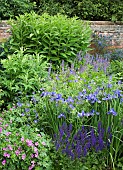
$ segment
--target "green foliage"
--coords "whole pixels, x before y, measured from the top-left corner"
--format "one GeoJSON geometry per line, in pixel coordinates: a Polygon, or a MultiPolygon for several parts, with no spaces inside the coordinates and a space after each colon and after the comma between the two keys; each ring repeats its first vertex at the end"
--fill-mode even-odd
{"type": "Polygon", "coordinates": [[[33,55],[23,54],[23,49],[20,50],[22,51],[17,51],[15,54],[11,55],[8,56],[7,59],[4,59],[1,61],[2,65],[2,69],[0,72],[0,84],[3,91],[3,94],[4,100],[8,100],[12,101],[17,94],[20,95],[30,94],[30,93],[39,89],[42,87],[42,82],[46,80],[45,79],[47,75],[47,70],[48,66],[47,62],[44,62],[43,60],[44,56],[42,55],[33,55]]]}
{"type": "Polygon", "coordinates": [[[117,80],[119,80],[123,81],[123,61],[121,60],[122,61],[115,60],[113,61],[111,61],[110,68],[109,67],[109,72],[110,74],[114,74],[116,76],[117,80]]]}
{"type": "Polygon", "coordinates": [[[44,14],[40,16],[34,13],[30,13],[32,14],[26,14],[19,17],[17,17],[17,21],[14,21],[10,23],[12,27],[11,32],[12,30],[12,36],[10,42],[10,46],[11,44],[10,50],[14,51],[20,48],[20,47],[24,47],[26,53],[32,54],[37,53],[43,54],[45,55],[47,60],[57,64],[61,63],[62,60],[64,60],[70,63],[70,62],[74,61],[76,55],[81,49],[83,53],[86,53],[89,49],[90,42],[91,38],[91,30],[88,24],[83,22],[79,20],[75,17],[70,19],[63,15],[57,14],[59,15],[51,16],[47,14],[44,14]]]}
{"type": "Polygon", "coordinates": [[[30,12],[34,7],[34,3],[30,3],[30,0],[0,0],[0,19],[5,20],[11,18],[15,18],[15,16],[18,16],[20,14],[24,14],[26,12],[30,12]]]}
{"type": "Polygon", "coordinates": [[[122,13],[123,9],[123,5],[122,0],[114,0],[116,1],[108,0],[96,0],[98,1],[92,0],[66,0],[68,1],[62,0],[59,1],[55,0],[49,1],[45,0],[41,1],[39,0],[38,3],[39,4],[40,4],[38,9],[39,11],[39,13],[43,13],[43,11],[47,12],[52,15],[58,13],[56,12],[60,12],[66,14],[70,17],[76,16],[82,19],[89,20],[95,20],[95,21],[99,20],[118,21],[123,21],[123,15],[122,13]],[[61,9],[62,7],[62,11],[61,9]]]}

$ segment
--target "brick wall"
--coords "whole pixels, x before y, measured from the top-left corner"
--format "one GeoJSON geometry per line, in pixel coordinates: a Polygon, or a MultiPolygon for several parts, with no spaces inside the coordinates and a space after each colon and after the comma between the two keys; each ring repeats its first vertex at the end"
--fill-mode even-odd
{"type": "MultiPolygon", "coordinates": [[[[109,36],[110,34],[112,37],[112,43],[114,48],[119,48],[123,49],[123,22],[119,22],[113,23],[115,22],[101,21],[89,21],[91,25],[91,27],[93,31],[97,31],[98,34],[107,35],[109,36]]],[[[2,21],[0,24],[0,42],[9,37],[10,37],[10,27],[7,23],[6,21],[2,21]]]]}
{"type": "Polygon", "coordinates": [[[10,31],[10,25],[8,25],[6,21],[2,21],[1,23],[0,21],[0,42],[3,42],[4,41],[11,36],[10,31]]]}
{"type": "Polygon", "coordinates": [[[123,22],[115,22],[117,23],[106,21],[90,21],[91,26],[92,30],[97,32],[97,34],[101,34],[106,36],[110,36],[111,38],[112,47],[110,48],[119,48],[123,49],[123,22]]]}

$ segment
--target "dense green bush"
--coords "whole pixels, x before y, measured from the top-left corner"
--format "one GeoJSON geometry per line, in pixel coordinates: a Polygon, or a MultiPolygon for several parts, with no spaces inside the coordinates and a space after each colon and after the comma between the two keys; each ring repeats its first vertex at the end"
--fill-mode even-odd
{"type": "Polygon", "coordinates": [[[30,10],[34,10],[39,14],[48,13],[51,15],[55,15],[58,13],[60,13],[68,15],[70,17],[76,16],[80,18],[80,19],[91,20],[98,20],[119,21],[123,21],[123,15],[122,13],[123,9],[123,5],[122,0],[114,0],[116,1],[110,0],[96,0],[98,1],[92,0],[66,0],[68,1],[62,0],[37,0],[10,0],[12,1],[6,0],[0,0],[0,10],[1,8],[0,15],[1,19],[9,19],[10,17],[14,18],[20,14],[22,14],[26,12],[30,12],[30,10]]]}
{"type": "Polygon", "coordinates": [[[42,86],[42,82],[45,81],[46,78],[48,74],[47,71],[48,66],[47,62],[43,62],[43,56],[36,54],[38,55],[33,55],[23,54],[23,50],[21,49],[22,50],[15,53],[17,54],[10,55],[6,58],[8,59],[4,59],[1,61],[2,65],[2,69],[0,72],[0,84],[2,91],[3,89],[1,96],[2,94],[2,99],[5,101],[11,101],[13,100],[15,96],[29,94],[41,88],[42,86]]]}
{"type": "Polygon", "coordinates": [[[47,60],[57,64],[64,60],[68,62],[72,62],[75,58],[77,53],[78,53],[81,49],[83,53],[86,53],[89,49],[89,47],[91,39],[91,31],[90,26],[86,23],[83,22],[77,18],[76,17],[72,18],[67,18],[67,16],[61,15],[60,14],[53,16],[47,15],[49,14],[44,14],[40,16],[34,13],[29,14],[21,15],[19,16],[21,17],[17,17],[17,21],[14,21],[10,23],[12,27],[11,29],[12,33],[11,39],[10,42],[10,51],[13,50],[13,52],[21,47],[24,47],[26,53],[32,54],[37,53],[43,54],[45,55],[47,60]]]}
{"type": "Polygon", "coordinates": [[[82,19],[89,20],[106,20],[111,21],[109,20],[115,21],[119,21],[123,20],[123,12],[122,14],[123,9],[123,5],[122,0],[114,0],[116,1],[110,0],[96,0],[98,1],[92,0],[67,0],[69,1],[61,0],[60,1],[54,0],[50,1],[44,0],[42,1],[38,0],[40,1],[36,1],[39,6],[38,11],[40,13],[47,12],[52,15],[57,14],[55,13],[60,12],[66,14],[71,17],[76,15],[78,17],[82,19]],[[62,7],[62,11],[61,9],[62,7]]]}
{"type": "Polygon", "coordinates": [[[30,0],[0,0],[0,19],[5,20],[5,19],[9,19],[11,16],[11,18],[15,18],[15,16],[18,16],[20,14],[24,14],[26,12],[30,12],[34,7],[34,3],[31,3],[30,0]]]}

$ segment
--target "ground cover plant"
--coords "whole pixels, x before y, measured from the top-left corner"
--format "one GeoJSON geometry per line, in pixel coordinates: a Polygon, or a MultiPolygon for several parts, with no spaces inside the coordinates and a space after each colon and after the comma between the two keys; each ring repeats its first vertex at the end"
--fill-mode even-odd
{"type": "MultiPolygon", "coordinates": [[[[59,60],[58,66],[53,59],[54,55],[49,59],[46,58],[50,57],[41,52],[41,46],[35,43],[35,48],[32,47],[32,39],[35,26],[27,27],[33,31],[21,39],[19,37],[14,45],[12,47],[13,52],[1,59],[0,80],[0,136],[1,143],[0,148],[0,168],[4,170],[9,169],[18,169],[53,170],[74,170],[72,169],[81,170],[99,170],[97,169],[104,170],[118,170],[123,169],[123,82],[122,67],[123,65],[122,54],[116,53],[106,53],[91,55],[87,53],[88,49],[88,45],[86,47],[82,48],[74,46],[75,51],[69,56],[65,50],[61,56],[58,56],[59,60]],[[29,41],[26,40],[28,36],[29,41]],[[24,38],[26,41],[22,42],[24,38]],[[66,56],[67,58],[61,57],[66,56]]],[[[34,17],[34,24],[39,16],[33,13],[32,14],[21,16],[21,20],[24,16],[34,17]]],[[[16,28],[20,31],[19,26],[24,29],[24,19],[21,25],[13,25],[14,31],[16,28]]],[[[87,45],[91,40],[87,32],[87,37],[81,41],[85,42],[88,36],[87,45]]],[[[77,40],[72,34],[72,39],[75,43],[74,37],[77,40]]],[[[46,15],[48,21],[49,19],[50,15],[46,15]]],[[[69,29],[65,28],[65,34],[69,29]]],[[[51,48],[57,48],[55,47],[53,43],[51,48]]],[[[53,18],[57,20],[58,15],[53,18]]],[[[64,17],[60,15],[64,22],[64,17]]],[[[41,39],[39,43],[44,43],[41,39]]],[[[43,34],[48,35],[47,31],[43,34]]],[[[77,20],[77,24],[81,21],[77,20]]],[[[53,38],[57,37],[57,33],[53,38]]],[[[34,43],[38,41],[34,39],[34,43]]],[[[15,41],[14,36],[12,41],[15,41]]],[[[67,34],[63,37],[66,38],[67,34]]],[[[15,34],[13,35],[17,38],[15,34]]]]}

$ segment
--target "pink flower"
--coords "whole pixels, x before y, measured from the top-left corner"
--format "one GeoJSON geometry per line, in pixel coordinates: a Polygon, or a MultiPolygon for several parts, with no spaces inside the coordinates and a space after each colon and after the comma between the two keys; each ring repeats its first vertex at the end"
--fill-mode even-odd
{"type": "Polygon", "coordinates": [[[27,139],[26,142],[28,146],[33,146],[32,140],[27,139]]]}
{"type": "Polygon", "coordinates": [[[12,123],[12,120],[10,120],[10,123],[12,123]]]}
{"type": "Polygon", "coordinates": [[[10,108],[10,111],[12,111],[12,108],[10,108]]]}
{"type": "Polygon", "coordinates": [[[32,170],[34,168],[35,164],[32,164],[29,168],[28,170],[32,170]]]}
{"type": "Polygon", "coordinates": [[[34,148],[34,152],[37,152],[38,150],[35,146],[34,148]]]}
{"type": "Polygon", "coordinates": [[[32,164],[35,164],[35,161],[31,161],[32,164]]]}
{"type": "Polygon", "coordinates": [[[26,154],[23,154],[22,157],[23,161],[26,157],[26,154]]]}
{"type": "Polygon", "coordinates": [[[17,150],[22,151],[22,148],[20,147],[17,148],[19,149],[17,150]]]}
{"type": "Polygon", "coordinates": [[[2,149],[6,151],[7,149],[8,148],[4,148],[2,149]]]}
{"type": "Polygon", "coordinates": [[[16,136],[19,136],[19,133],[16,133],[16,136]]]}
{"type": "Polygon", "coordinates": [[[42,145],[45,146],[47,144],[44,142],[42,142],[42,145]]]}
{"type": "Polygon", "coordinates": [[[40,133],[39,135],[38,133],[37,136],[41,137],[40,133]]]}
{"type": "Polygon", "coordinates": [[[6,132],[6,136],[9,136],[11,133],[12,132],[6,132]]]}
{"type": "Polygon", "coordinates": [[[39,145],[38,142],[35,142],[35,146],[38,146],[39,145]]]}
{"type": "Polygon", "coordinates": [[[2,121],[3,120],[0,116],[0,121],[2,121]]]}
{"type": "Polygon", "coordinates": [[[21,153],[20,152],[19,150],[16,150],[15,153],[17,156],[21,153]]]}
{"type": "Polygon", "coordinates": [[[2,165],[5,165],[6,164],[6,160],[3,160],[2,163],[2,165]]]}
{"type": "Polygon", "coordinates": [[[1,125],[3,123],[1,122],[0,122],[1,125]]]}
{"type": "Polygon", "coordinates": [[[9,159],[10,156],[11,155],[5,152],[3,156],[6,157],[8,157],[9,159]]]}
{"type": "Polygon", "coordinates": [[[12,145],[8,145],[8,149],[12,151],[13,150],[11,146],[12,145]]]}
{"type": "Polygon", "coordinates": [[[24,137],[23,138],[22,136],[21,141],[24,142],[24,137]]]}
{"type": "Polygon", "coordinates": [[[37,159],[38,155],[38,152],[36,152],[35,156],[37,159]]]}
{"type": "Polygon", "coordinates": [[[2,133],[2,128],[0,126],[0,133],[2,133]]]}
{"type": "Polygon", "coordinates": [[[32,153],[31,158],[34,158],[34,154],[33,155],[32,153]]]}
{"type": "Polygon", "coordinates": [[[6,124],[5,127],[8,127],[10,125],[6,124]]]}

